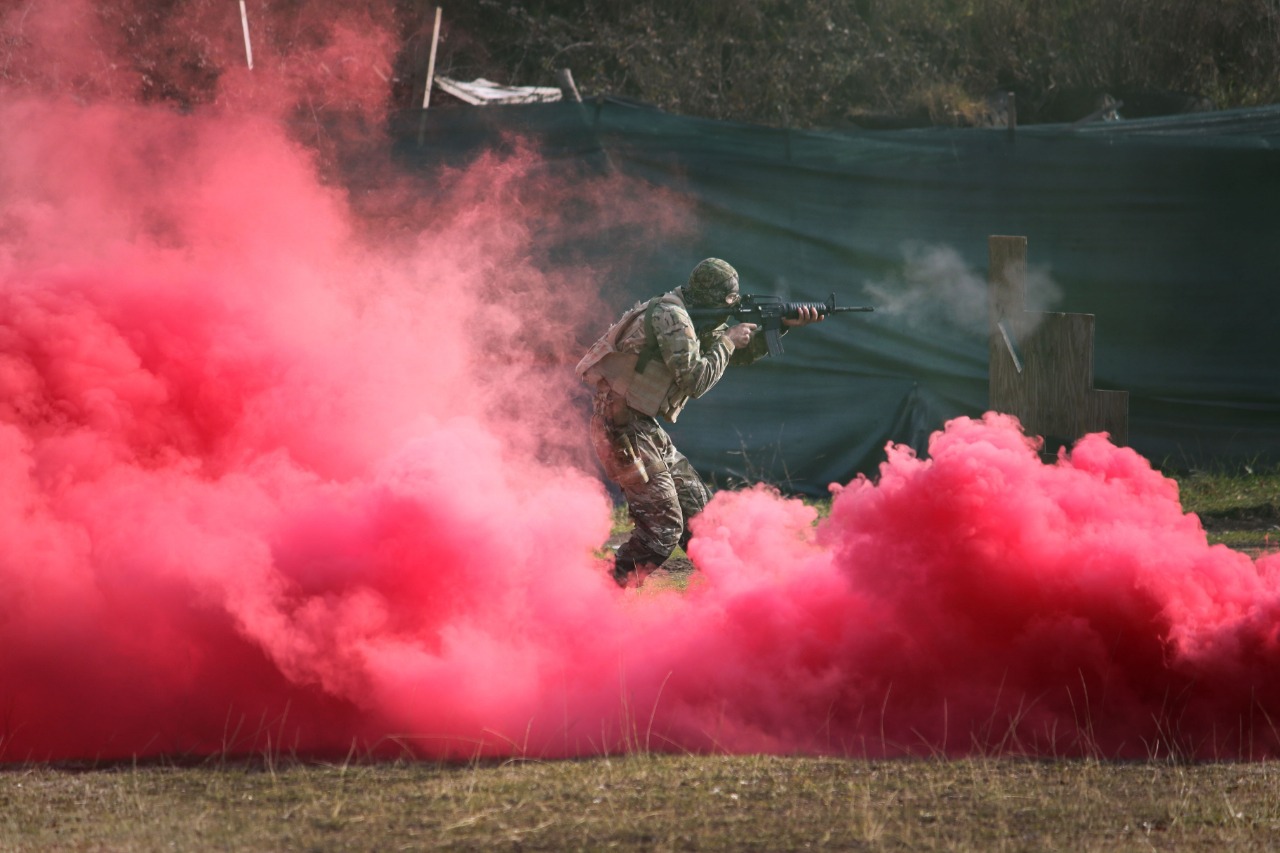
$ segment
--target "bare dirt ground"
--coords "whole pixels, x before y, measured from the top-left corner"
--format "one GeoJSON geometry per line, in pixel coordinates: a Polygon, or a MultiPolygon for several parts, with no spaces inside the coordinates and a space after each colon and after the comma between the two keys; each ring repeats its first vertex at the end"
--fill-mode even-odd
{"type": "MultiPolygon", "coordinates": [[[[694,571],[694,565],[682,550],[678,549],[663,565],[660,572],[675,576],[686,576],[694,571]]],[[[607,541],[606,546],[609,552],[614,552],[629,537],[630,531],[613,534],[607,541]]]]}

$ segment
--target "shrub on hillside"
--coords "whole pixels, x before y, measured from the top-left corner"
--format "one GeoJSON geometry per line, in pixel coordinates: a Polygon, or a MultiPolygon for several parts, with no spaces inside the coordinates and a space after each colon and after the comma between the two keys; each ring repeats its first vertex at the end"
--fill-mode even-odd
{"type": "MultiPolygon", "coordinates": [[[[1126,93],[1152,101],[1153,93],[1192,93],[1224,107],[1280,101],[1280,7],[1270,0],[917,0],[771,0],[748,4],[727,0],[640,0],[622,5],[605,0],[551,0],[522,4],[490,1],[452,9],[439,67],[456,76],[485,76],[505,82],[550,84],[557,68],[570,67],[583,93],[632,97],[675,112],[777,125],[808,126],[837,125],[867,114],[912,115],[942,124],[981,121],[989,93],[1016,91],[1020,120],[1068,120],[1072,93],[1126,93]]],[[[1194,99],[1167,98],[1144,111],[1173,111],[1196,104],[1194,99]]],[[[405,26],[416,26],[410,13],[405,26]]]]}

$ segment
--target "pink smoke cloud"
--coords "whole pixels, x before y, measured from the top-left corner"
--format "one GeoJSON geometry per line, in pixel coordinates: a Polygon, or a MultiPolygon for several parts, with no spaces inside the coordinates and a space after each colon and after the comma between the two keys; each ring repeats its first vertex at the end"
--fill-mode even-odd
{"type": "Polygon", "coordinates": [[[1180,510],[1175,487],[1135,454],[1090,436],[1059,464],[1045,466],[1010,419],[956,420],[934,437],[927,460],[891,446],[880,476],[839,490],[829,518],[763,488],[716,496],[689,549],[701,572],[688,593],[618,593],[595,554],[609,532],[609,502],[588,461],[571,372],[582,329],[608,320],[611,268],[552,263],[547,240],[571,241],[602,226],[631,236],[617,247],[617,270],[689,226],[681,199],[620,177],[557,184],[525,144],[426,176],[402,172],[368,139],[358,189],[337,179],[334,161],[282,119],[324,104],[380,116],[395,43],[388,5],[249,5],[256,27],[254,72],[244,67],[234,3],[127,4],[24,3],[0,13],[5,49],[0,69],[0,459],[0,761],[287,752],[462,757],[480,754],[581,755],[632,748],[869,754],[1015,748],[1031,753],[1144,755],[1157,747],[1200,754],[1275,755],[1273,687],[1277,562],[1209,547],[1197,521],[1180,510]]]}
{"type": "Polygon", "coordinates": [[[712,695],[754,694],[752,728],[784,733],[780,747],[879,754],[1005,750],[1040,755],[1183,756],[1267,756],[1276,750],[1275,733],[1262,721],[1278,706],[1271,676],[1280,660],[1273,627],[1278,598],[1277,555],[1253,561],[1222,546],[1209,546],[1197,518],[1181,511],[1176,486],[1131,450],[1114,447],[1101,434],[1084,438],[1069,457],[1047,466],[1012,418],[991,414],[980,420],[958,419],[932,437],[927,460],[892,445],[876,481],[861,479],[836,492],[830,516],[814,526],[810,514],[764,490],[719,496],[700,523],[690,553],[712,567],[706,598],[715,599],[722,615],[719,630],[698,640],[712,659],[742,662],[704,677],[725,682],[712,695]],[[713,573],[720,565],[734,576],[723,582],[713,573]]]}

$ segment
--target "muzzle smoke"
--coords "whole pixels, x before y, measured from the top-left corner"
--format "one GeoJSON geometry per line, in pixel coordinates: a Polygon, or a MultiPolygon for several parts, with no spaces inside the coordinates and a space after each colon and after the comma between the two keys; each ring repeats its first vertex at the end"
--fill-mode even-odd
{"type": "Polygon", "coordinates": [[[616,179],[554,186],[528,153],[490,155],[427,180],[399,173],[369,150],[361,193],[334,181],[324,147],[302,145],[292,117],[335,78],[333,97],[378,116],[392,47],[389,6],[308,3],[289,11],[253,2],[255,71],[243,68],[235,4],[138,2],[99,12],[91,2],[27,3],[0,13],[5,53],[0,81],[0,523],[0,759],[7,761],[283,751],[307,755],[471,757],[478,754],[581,755],[628,748],[887,754],[1005,748],[1039,754],[1275,755],[1277,557],[1256,561],[1207,542],[1195,518],[1182,513],[1174,486],[1135,454],[1091,436],[1065,461],[1046,466],[1010,419],[956,420],[934,438],[927,461],[892,447],[877,482],[858,480],[838,492],[829,519],[764,489],[718,495],[700,521],[690,551],[703,573],[688,594],[619,595],[593,553],[609,532],[607,495],[570,449],[584,444],[567,372],[547,367],[576,361],[575,329],[604,315],[598,292],[610,269],[555,266],[546,244],[597,226],[632,234],[617,263],[687,226],[678,201],[616,179]]]}
{"type": "MultiPolygon", "coordinates": [[[[972,269],[953,246],[927,245],[911,241],[902,245],[903,264],[899,274],[886,280],[864,283],[864,292],[875,302],[878,314],[898,318],[910,327],[920,329],[955,329],[985,338],[989,324],[988,285],[982,274],[972,269]]],[[[1061,298],[1061,290],[1043,268],[1030,265],[1026,271],[1026,310],[1033,312],[1049,311],[1061,298]]]]}

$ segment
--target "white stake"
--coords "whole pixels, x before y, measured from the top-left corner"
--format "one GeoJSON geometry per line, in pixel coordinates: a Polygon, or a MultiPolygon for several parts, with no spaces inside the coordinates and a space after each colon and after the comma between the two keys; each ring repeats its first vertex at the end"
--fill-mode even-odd
{"type": "Polygon", "coordinates": [[[426,110],[429,106],[434,74],[434,69],[441,23],[442,8],[437,5],[435,17],[433,37],[430,53],[426,83],[423,102],[423,109],[426,110]]]}
{"type": "Polygon", "coordinates": [[[239,2],[248,68],[253,70],[253,60],[250,36],[249,26],[247,18],[246,0],[240,0],[239,2]]]}

